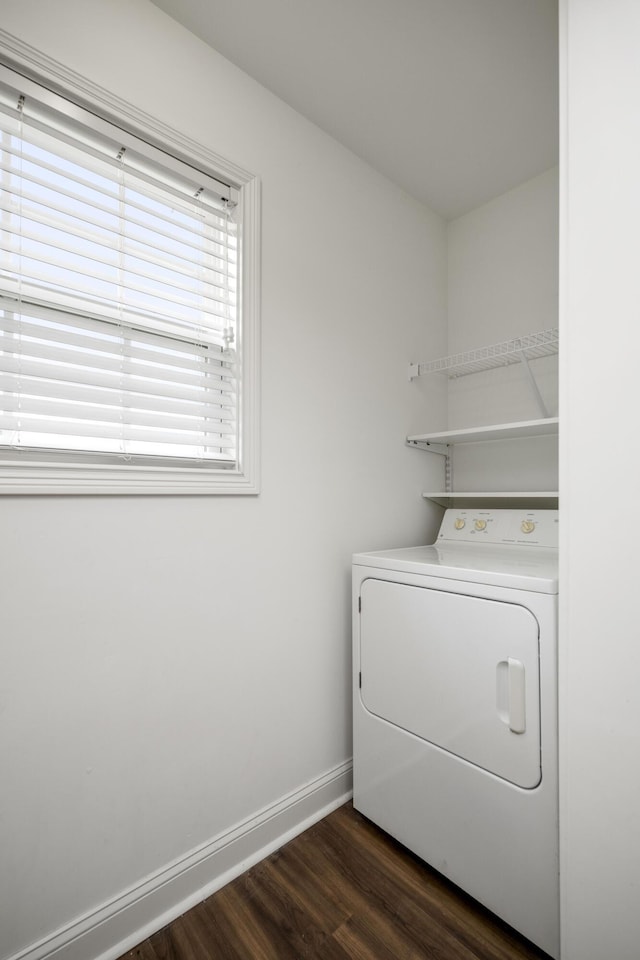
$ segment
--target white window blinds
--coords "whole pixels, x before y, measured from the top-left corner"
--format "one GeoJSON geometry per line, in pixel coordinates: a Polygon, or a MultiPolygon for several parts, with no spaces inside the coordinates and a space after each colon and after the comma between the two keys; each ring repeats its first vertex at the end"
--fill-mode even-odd
{"type": "Polygon", "coordinates": [[[0,92],[0,448],[29,451],[72,451],[85,456],[139,462],[153,458],[231,469],[238,465],[239,389],[237,291],[238,256],[233,193],[222,184],[169,157],[159,164],[156,150],[65,103],[47,92],[44,100],[2,83],[0,92]]]}

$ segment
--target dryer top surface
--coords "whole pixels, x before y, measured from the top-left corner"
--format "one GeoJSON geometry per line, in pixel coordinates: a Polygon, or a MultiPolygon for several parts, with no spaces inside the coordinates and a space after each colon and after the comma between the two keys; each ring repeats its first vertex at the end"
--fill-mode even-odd
{"type": "Polygon", "coordinates": [[[558,591],[558,553],[556,549],[515,545],[462,543],[443,542],[432,545],[395,549],[354,555],[353,562],[357,565],[434,577],[457,580],[556,595],[558,591]]]}
{"type": "Polygon", "coordinates": [[[410,573],[550,594],[558,593],[558,510],[466,509],[445,510],[436,544],[357,554],[353,558],[354,564],[410,573]]]}

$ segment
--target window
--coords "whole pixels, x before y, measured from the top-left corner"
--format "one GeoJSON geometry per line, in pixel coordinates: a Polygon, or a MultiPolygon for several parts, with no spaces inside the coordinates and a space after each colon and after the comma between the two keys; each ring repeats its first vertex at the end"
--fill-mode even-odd
{"type": "Polygon", "coordinates": [[[255,297],[248,281],[256,263],[247,262],[247,235],[255,237],[256,224],[247,214],[247,181],[233,182],[163,150],[2,66],[0,76],[0,488],[6,491],[113,492],[256,492],[255,467],[256,356],[255,297]]]}

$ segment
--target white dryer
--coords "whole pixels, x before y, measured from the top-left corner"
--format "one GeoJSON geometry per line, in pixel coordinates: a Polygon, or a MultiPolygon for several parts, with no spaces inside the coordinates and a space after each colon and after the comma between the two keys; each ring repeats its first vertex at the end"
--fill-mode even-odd
{"type": "Polygon", "coordinates": [[[557,780],[557,510],[447,510],[435,545],[354,555],[353,564],[354,807],[556,959],[559,955],[558,793],[557,780]]]}

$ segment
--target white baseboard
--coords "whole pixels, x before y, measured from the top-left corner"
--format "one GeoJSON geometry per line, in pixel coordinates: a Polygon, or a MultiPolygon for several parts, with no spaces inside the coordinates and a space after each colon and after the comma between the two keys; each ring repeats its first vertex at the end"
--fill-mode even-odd
{"type": "Polygon", "coordinates": [[[187,856],[169,865],[141,884],[123,893],[93,912],[14,956],[9,960],[115,960],[152,934],[166,925],[348,800],[352,794],[352,763],[347,761],[262,810],[187,856]]]}

